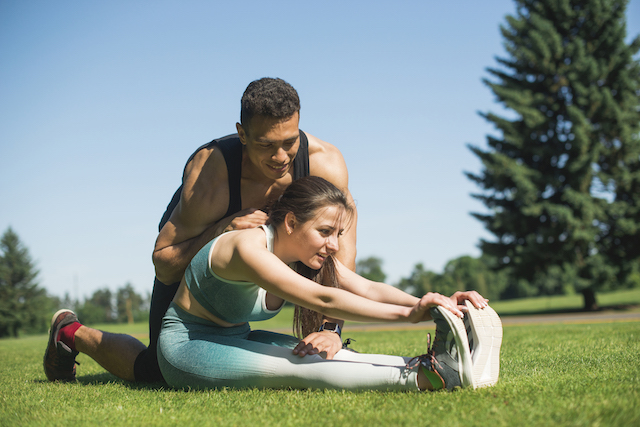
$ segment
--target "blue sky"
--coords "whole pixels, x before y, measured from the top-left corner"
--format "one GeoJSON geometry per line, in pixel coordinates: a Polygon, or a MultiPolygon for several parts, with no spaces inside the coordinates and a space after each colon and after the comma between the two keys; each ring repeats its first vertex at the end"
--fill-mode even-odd
{"type": "MultiPolygon", "coordinates": [[[[464,176],[463,171],[479,172],[480,164],[465,144],[483,145],[492,128],[477,113],[481,111],[502,111],[481,81],[496,56],[504,56],[499,26],[514,9],[513,0],[364,2],[223,1],[4,1],[0,4],[0,233],[11,226],[28,248],[40,271],[40,283],[52,294],[84,298],[103,286],[115,290],[129,281],[141,294],[151,290],[153,277],[151,257],[159,219],[180,181],[185,160],[200,144],[235,131],[241,95],[249,81],[266,76],[281,77],[296,87],[302,100],[300,128],[339,147],[348,163],[351,191],[359,206],[358,257],[379,256],[391,284],[408,275],[418,261],[439,272],[447,261],[463,255],[480,255],[476,245],[481,237],[490,237],[469,213],[484,208],[469,195],[478,189],[464,176]]],[[[640,34],[640,0],[631,0],[627,11],[629,35],[640,34]]]]}

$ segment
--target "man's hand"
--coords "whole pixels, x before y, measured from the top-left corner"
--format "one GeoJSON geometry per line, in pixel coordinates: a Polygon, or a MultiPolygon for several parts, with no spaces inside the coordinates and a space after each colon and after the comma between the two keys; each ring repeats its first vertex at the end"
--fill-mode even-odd
{"type": "Polygon", "coordinates": [[[337,333],[329,331],[323,331],[321,332],[315,332],[310,334],[306,337],[293,349],[293,353],[301,357],[308,355],[313,355],[321,353],[326,353],[326,359],[331,360],[342,347],[341,337],[337,333]]]}
{"type": "Polygon", "coordinates": [[[266,223],[268,216],[264,211],[252,208],[250,208],[238,212],[231,216],[226,218],[218,223],[218,229],[221,230],[219,234],[229,231],[256,228],[266,223]]]}

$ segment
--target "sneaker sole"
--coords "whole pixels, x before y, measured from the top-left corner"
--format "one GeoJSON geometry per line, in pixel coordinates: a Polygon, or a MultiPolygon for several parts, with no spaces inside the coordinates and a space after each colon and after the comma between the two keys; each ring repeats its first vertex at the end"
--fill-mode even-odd
{"type": "Polygon", "coordinates": [[[454,337],[458,351],[458,371],[462,387],[465,388],[470,387],[477,388],[473,373],[473,366],[466,329],[462,320],[444,307],[438,306],[437,308],[447,321],[454,335],[454,337]]]}
{"type": "Polygon", "coordinates": [[[48,343],[43,359],[43,365],[45,373],[50,381],[59,381],[55,377],[54,379],[50,379],[47,374],[47,368],[46,361],[49,350],[51,346],[55,347],[55,343],[56,337],[52,333],[54,326],[56,320],[60,314],[67,311],[71,311],[73,314],[73,311],[68,309],[59,309],[52,317],[50,327],[48,332],[49,338],[48,343]]]}
{"type": "Polygon", "coordinates": [[[68,309],[61,309],[56,312],[53,316],[50,323],[50,327],[48,331],[49,337],[48,346],[52,345],[53,340],[54,342],[55,337],[53,337],[51,333],[54,327],[54,324],[56,320],[60,314],[66,311],[71,311],[68,309]]]}
{"type": "Polygon", "coordinates": [[[60,314],[68,311],[73,313],[73,311],[69,309],[60,309],[53,315],[51,320],[50,329],[53,328],[55,321],[60,314]]]}
{"type": "Polygon", "coordinates": [[[476,309],[470,301],[465,301],[468,311],[470,330],[469,338],[473,339],[474,345],[474,353],[472,359],[474,388],[487,387],[493,386],[497,383],[499,375],[500,355],[500,350],[503,333],[502,324],[500,318],[492,308],[488,306],[483,309],[476,309]]]}

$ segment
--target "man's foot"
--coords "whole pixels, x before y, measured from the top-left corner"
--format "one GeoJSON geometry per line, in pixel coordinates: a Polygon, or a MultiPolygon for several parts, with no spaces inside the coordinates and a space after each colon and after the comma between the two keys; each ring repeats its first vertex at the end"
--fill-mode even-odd
{"type": "Polygon", "coordinates": [[[500,350],[503,333],[501,320],[497,314],[492,308],[488,306],[482,309],[476,309],[470,301],[465,301],[468,311],[464,317],[464,324],[469,340],[470,353],[472,358],[473,376],[474,387],[488,387],[496,384],[499,376],[500,350]]]}
{"type": "Polygon", "coordinates": [[[72,311],[67,309],[57,311],[53,316],[49,333],[49,339],[43,362],[45,374],[50,381],[76,381],[76,363],[75,358],[78,352],[70,348],[62,342],[58,340],[60,329],[66,326],[78,321],[76,314],[72,311]]]}
{"type": "Polygon", "coordinates": [[[456,387],[475,387],[473,383],[472,367],[467,335],[462,320],[444,307],[437,306],[430,309],[432,317],[436,324],[436,333],[434,343],[431,347],[430,334],[428,340],[428,353],[414,358],[406,365],[412,367],[419,363],[435,390],[442,389],[452,390],[456,387]]]}

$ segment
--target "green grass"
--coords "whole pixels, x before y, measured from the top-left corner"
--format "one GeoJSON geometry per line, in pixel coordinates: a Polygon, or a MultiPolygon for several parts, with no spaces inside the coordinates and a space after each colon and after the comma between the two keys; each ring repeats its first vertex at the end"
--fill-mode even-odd
{"type": "MultiPolygon", "coordinates": [[[[582,309],[583,305],[583,298],[581,294],[572,295],[540,297],[512,300],[490,302],[491,306],[501,315],[541,314],[550,313],[577,311],[582,309]]],[[[640,289],[633,289],[606,293],[601,293],[597,294],[597,300],[602,309],[614,309],[627,308],[640,305],[640,289]]]]}
{"type": "MultiPolygon", "coordinates": [[[[501,376],[497,386],[487,389],[432,393],[354,392],[311,390],[231,390],[187,392],[123,382],[104,371],[85,355],[79,355],[78,382],[71,384],[49,383],[42,372],[42,359],[47,337],[41,336],[0,340],[0,425],[179,425],[285,425],[320,424],[324,426],[345,425],[387,425],[412,426],[432,424],[451,426],[554,425],[640,425],[640,322],[552,324],[505,326],[501,358],[501,376]]],[[[425,331],[434,332],[430,324],[426,330],[353,332],[348,335],[356,339],[355,348],[362,352],[412,355],[425,351],[425,331]]],[[[127,333],[145,333],[146,325],[132,325],[125,328],[127,333]]],[[[285,320],[273,320],[276,328],[289,328],[285,320]]],[[[123,331],[112,326],[110,330],[123,331]]]]}

